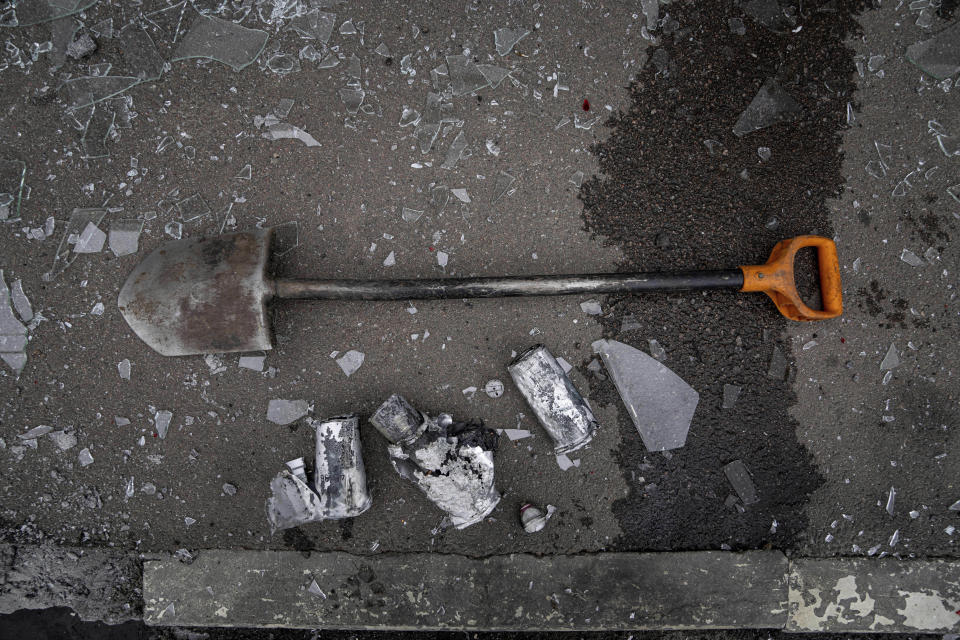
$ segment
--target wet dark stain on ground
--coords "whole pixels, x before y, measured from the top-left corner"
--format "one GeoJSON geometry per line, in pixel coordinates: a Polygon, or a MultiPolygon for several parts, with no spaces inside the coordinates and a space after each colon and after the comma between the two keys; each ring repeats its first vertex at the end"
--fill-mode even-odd
{"type": "MultiPolygon", "coordinates": [[[[859,28],[852,17],[862,8],[857,2],[821,2],[796,4],[798,32],[775,33],[756,23],[733,2],[675,3],[668,8],[676,23],[663,40],[631,87],[631,107],[609,120],[610,137],[594,149],[602,175],[584,184],[581,194],[587,228],[623,249],[626,270],[712,269],[763,263],[778,240],[800,234],[832,235],[825,203],[842,189],[840,145],[846,106],[854,89],[853,53],[842,43],[859,28]],[[766,79],[773,78],[804,108],[800,119],[737,137],[731,129],[766,79]],[[746,35],[736,35],[728,25],[731,17],[744,20],[746,35]],[[761,159],[759,147],[769,147],[770,159],[761,159]]],[[[795,373],[775,379],[768,376],[773,349],[788,355],[789,345],[776,344],[786,322],[762,294],[684,293],[613,298],[604,322],[605,334],[647,351],[649,338],[656,338],[668,353],[666,364],[701,394],[686,446],[668,455],[646,452],[632,423],[621,409],[619,463],[631,492],[613,507],[624,534],[614,546],[626,550],[791,548],[806,527],[805,504],[821,480],[787,410],[795,401],[789,382],[795,373]],[[742,513],[725,503],[733,491],[723,472],[723,465],[740,458],[750,469],[761,499],[742,513]],[[721,409],[724,383],[743,387],[735,407],[721,409]],[[630,313],[641,327],[622,333],[621,320],[630,313]]],[[[591,380],[591,397],[598,403],[619,403],[614,386],[597,375],[591,380]]],[[[810,255],[796,264],[806,275],[800,284],[808,299],[816,275],[810,255]]]]}

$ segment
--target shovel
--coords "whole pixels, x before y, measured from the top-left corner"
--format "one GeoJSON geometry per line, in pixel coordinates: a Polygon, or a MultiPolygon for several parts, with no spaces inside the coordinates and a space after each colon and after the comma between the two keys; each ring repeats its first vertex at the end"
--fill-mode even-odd
{"type": "Polygon", "coordinates": [[[313,280],[271,279],[267,273],[273,231],[269,228],[209,237],[172,241],[156,249],[131,273],[120,292],[117,306],[134,332],[158,353],[168,356],[265,350],[273,348],[266,302],[273,298],[300,299],[373,300],[451,299],[603,293],[630,293],[703,289],[730,289],[767,292],[783,315],[798,322],[838,317],[842,312],[840,277],[835,244],[829,238],[807,235],[778,242],[766,264],[722,270],[657,273],[607,274],[407,280],[313,280]],[[803,247],[817,248],[823,311],[811,309],[802,300],[795,286],[793,264],[796,252],[803,247]]]}

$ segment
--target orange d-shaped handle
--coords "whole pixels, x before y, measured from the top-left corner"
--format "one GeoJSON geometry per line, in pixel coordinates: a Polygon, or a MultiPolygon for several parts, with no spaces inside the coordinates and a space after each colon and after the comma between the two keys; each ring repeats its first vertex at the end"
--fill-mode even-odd
{"type": "Polygon", "coordinates": [[[781,241],[774,247],[766,264],[755,266],[741,266],[744,278],[743,292],[764,292],[771,298],[781,313],[789,319],[797,321],[810,321],[834,318],[842,315],[842,293],[838,257],[835,243],[829,238],[812,235],[803,235],[781,241]],[[794,261],[797,251],[807,247],[817,248],[823,311],[812,309],[804,303],[797,290],[794,271],[794,261]]]}

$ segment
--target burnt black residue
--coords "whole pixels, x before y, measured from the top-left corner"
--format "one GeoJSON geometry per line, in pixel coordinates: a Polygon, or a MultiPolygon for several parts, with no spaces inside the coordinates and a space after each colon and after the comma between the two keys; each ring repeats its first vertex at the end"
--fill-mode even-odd
{"type": "MultiPolygon", "coordinates": [[[[763,263],[778,240],[800,234],[832,235],[826,202],[842,189],[840,144],[848,101],[853,101],[855,69],[852,52],[842,43],[859,29],[853,17],[861,8],[857,2],[831,1],[796,4],[798,32],[774,33],[756,23],[731,0],[706,3],[671,3],[668,10],[675,22],[632,85],[630,108],[609,120],[610,137],[594,149],[603,176],[585,183],[581,194],[587,228],[623,249],[626,260],[622,270],[712,269],[763,263]],[[774,78],[805,110],[798,120],[737,137],[731,129],[766,79],[774,78]],[[746,35],[731,32],[729,18],[743,19],[746,35]],[[759,147],[770,148],[770,160],[761,160],[759,147]]],[[[805,505],[821,480],[787,410],[795,401],[790,382],[767,376],[772,351],[787,322],[763,294],[696,293],[615,298],[604,324],[606,335],[646,350],[648,338],[656,338],[668,352],[667,364],[700,393],[700,401],[686,446],[667,456],[646,451],[626,414],[620,411],[619,463],[631,492],[613,507],[624,533],[617,546],[622,550],[792,547],[806,526],[805,505]],[[725,503],[733,492],[721,469],[735,458],[745,461],[762,499],[743,513],[725,503]],[[734,409],[721,410],[724,383],[743,387],[734,409]],[[620,333],[622,318],[631,313],[641,328],[620,333]]],[[[611,382],[594,377],[590,396],[597,402],[619,402],[611,382]]]]}

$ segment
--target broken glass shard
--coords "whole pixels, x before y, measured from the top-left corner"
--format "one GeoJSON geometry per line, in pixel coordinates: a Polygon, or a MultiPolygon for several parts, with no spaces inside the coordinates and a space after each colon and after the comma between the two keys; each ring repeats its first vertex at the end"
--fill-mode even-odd
{"type": "Polygon", "coordinates": [[[355,26],[351,20],[347,20],[340,25],[339,32],[342,35],[356,35],[357,31],[355,26]]]}
{"type": "Polygon", "coordinates": [[[723,391],[722,409],[728,409],[733,408],[741,392],[741,387],[736,385],[724,384],[723,391]]]}
{"type": "Polygon", "coordinates": [[[20,279],[16,279],[10,286],[10,294],[13,306],[21,320],[24,322],[29,322],[33,319],[34,315],[31,304],[23,289],[22,282],[20,279]]]}
{"type": "Polygon", "coordinates": [[[83,448],[79,453],[78,457],[78,461],[81,467],[85,467],[93,463],[94,459],[91,453],[88,448],[83,448]]]}
{"type": "Polygon", "coordinates": [[[155,413],[154,420],[155,427],[157,434],[160,439],[165,439],[173,416],[172,412],[166,410],[162,410],[155,413]]]}
{"type": "Polygon", "coordinates": [[[960,22],[955,22],[933,37],[916,43],[908,47],[906,51],[906,59],[937,80],[944,80],[953,76],[960,70],[960,22]]]}
{"type": "Polygon", "coordinates": [[[269,421],[279,425],[288,425],[305,416],[310,412],[311,408],[307,401],[300,400],[271,399],[268,404],[267,417],[269,421]]]}
{"type": "Polygon", "coordinates": [[[585,313],[589,315],[602,315],[602,309],[600,303],[595,300],[589,300],[580,303],[581,310],[585,313]]]}
{"type": "Polygon", "coordinates": [[[295,103],[294,99],[284,98],[279,101],[277,106],[273,109],[272,113],[281,120],[287,118],[295,103]]]}
{"type": "Polygon", "coordinates": [[[885,509],[889,515],[893,516],[895,508],[896,492],[895,488],[891,486],[889,491],[885,509]]]}
{"type": "MultiPolygon", "coordinates": [[[[508,191],[511,187],[515,180],[515,177],[501,170],[496,177],[491,203],[495,203],[501,199],[504,195],[508,195],[508,191]]],[[[514,191],[510,191],[511,194],[514,191]]]]}
{"type": "Polygon", "coordinates": [[[61,86],[60,90],[64,96],[70,110],[76,110],[84,108],[120,94],[142,81],[138,77],[116,76],[86,76],[68,80],[61,86]]]}
{"type": "Polygon", "coordinates": [[[108,18],[97,23],[88,29],[96,36],[109,39],[114,37],[113,21],[112,18],[108,18]]]}
{"type": "Polygon", "coordinates": [[[436,253],[437,261],[438,265],[445,268],[447,266],[449,259],[449,255],[447,252],[438,250],[436,253]]]}
{"type": "Polygon", "coordinates": [[[91,221],[84,228],[78,237],[73,249],[75,253],[99,253],[102,249],[106,240],[106,235],[96,224],[91,221]]]}
{"type": "Polygon", "coordinates": [[[881,371],[890,370],[894,369],[900,364],[900,360],[897,348],[896,348],[895,343],[891,343],[880,365],[881,371]]]}
{"type": "Polygon", "coordinates": [[[332,53],[328,53],[316,66],[320,69],[327,69],[336,67],[339,63],[339,57],[332,53]]]}
{"type": "Polygon", "coordinates": [[[78,13],[95,4],[97,0],[17,0],[10,2],[6,2],[0,6],[0,27],[24,27],[58,19],[78,13]]]}
{"type": "Polygon", "coordinates": [[[15,316],[13,310],[10,293],[6,284],[2,269],[0,269],[0,358],[9,365],[18,377],[26,363],[26,355],[25,350],[27,342],[27,330],[15,316]]]}
{"type": "Polygon", "coordinates": [[[241,170],[235,177],[235,179],[246,180],[251,180],[252,176],[252,168],[250,164],[246,164],[241,170]]]}
{"type": "Polygon", "coordinates": [[[197,224],[208,220],[213,217],[213,213],[204,199],[198,194],[194,194],[176,202],[175,206],[182,221],[191,224],[197,224]]]}
{"type": "Polygon", "coordinates": [[[466,95],[488,85],[488,80],[468,56],[462,55],[446,56],[447,64],[451,81],[451,89],[454,96],[466,95]]]}
{"type": "Polygon", "coordinates": [[[265,63],[266,67],[278,75],[285,75],[294,72],[300,71],[300,67],[299,58],[281,51],[277,51],[268,55],[265,63]]]}
{"type": "Polygon", "coordinates": [[[358,112],[363,102],[366,93],[363,89],[341,88],[339,92],[340,97],[344,104],[348,113],[354,115],[358,112]]]}
{"type": "Polygon", "coordinates": [[[130,76],[134,76],[142,81],[159,79],[162,74],[165,62],[150,36],[142,29],[135,27],[130,27],[120,32],[120,45],[123,52],[124,68],[130,76]]]}
{"type": "Polygon", "coordinates": [[[363,363],[366,355],[362,352],[354,350],[349,350],[342,356],[336,359],[336,362],[346,376],[348,377],[357,371],[363,363]]]}
{"type": "Polygon", "coordinates": [[[505,56],[509,54],[513,48],[519,41],[530,33],[527,29],[519,29],[501,28],[494,31],[495,46],[497,53],[501,56],[505,56]]]}
{"type": "Polygon", "coordinates": [[[788,15],[780,6],[778,0],[750,0],[743,5],[743,11],[760,24],[770,30],[776,32],[781,32],[790,30],[796,25],[796,20],[792,15],[788,15]]]}
{"type": "Polygon", "coordinates": [[[450,191],[448,187],[444,185],[439,185],[431,189],[430,207],[432,215],[439,215],[443,210],[449,199],[450,191]]]}
{"type": "Polygon", "coordinates": [[[421,118],[420,112],[414,109],[412,109],[404,105],[402,109],[401,117],[398,124],[401,128],[417,124],[421,118]]]}
{"type": "Polygon", "coordinates": [[[51,281],[66,269],[75,260],[78,253],[74,249],[81,235],[90,224],[97,225],[101,222],[106,213],[106,209],[93,208],[95,209],[74,209],[64,231],[63,235],[52,265],[50,271],[43,275],[44,281],[51,281]]]}
{"type": "Polygon", "coordinates": [[[627,332],[642,328],[642,324],[636,320],[636,316],[632,314],[628,314],[623,317],[621,324],[620,332],[627,332]]]}
{"type": "Polygon", "coordinates": [[[289,28],[297,32],[302,38],[310,39],[314,39],[324,44],[328,42],[335,24],[337,14],[319,11],[318,9],[313,9],[291,19],[289,24],[289,28]]]}
{"type": "Polygon", "coordinates": [[[320,146],[320,143],[308,133],[294,126],[287,123],[279,123],[270,126],[262,133],[262,137],[270,140],[285,139],[295,139],[299,140],[309,147],[320,146]]]}
{"type": "Polygon", "coordinates": [[[259,372],[263,371],[265,356],[240,356],[238,363],[239,367],[248,369],[259,372]]]}
{"type": "Polygon", "coordinates": [[[429,152],[440,130],[440,122],[430,124],[422,122],[416,128],[414,134],[419,144],[421,152],[425,154],[429,152]]]}
{"type": "Polygon", "coordinates": [[[451,189],[451,194],[455,196],[459,200],[464,203],[470,203],[471,199],[466,189],[460,188],[455,189],[451,189]]]}
{"type": "Polygon", "coordinates": [[[631,346],[612,340],[599,340],[593,343],[593,350],[600,355],[607,371],[611,377],[646,448],[650,451],[663,451],[682,447],[685,443],[691,422],[699,400],[699,394],[675,373],[654,358],[631,346]]]}
{"type": "Polygon", "coordinates": [[[922,259],[910,250],[905,248],[902,252],[900,256],[900,260],[914,267],[918,267],[923,265],[924,263],[922,259]]]}
{"type": "Polygon", "coordinates": [[[733,132],[739,137],[778,123],[791,121],[797,118],[802,111],[800,106],[790,95],[786,93],[775,79],[769,78],[762,86],[747,108],[740,116],[733,128],[733,132]]]}
{"type": "Polygon", "coordinates": [[[444,161],[441,165],[441,168],[451,170],[455,168],[467,145],[464,132],[460,131],[451,143],[444,161]]]}
{"type": "Polygon", "coordinates": [[[665,350],[659,343],[656,339],[648,339],[650,355],[660,362],[666,361],[667,355],[665,350]]]}
{"type": "Polygon", "coordinates": [[[131,363],[129,359],[125,359],[117,364],[119,376],[125,380],[130,380],[131,374],[131,363]]]}
{"type": "Polygon", "coordinates": [[[417,210],[405,207],[403,206],[401,216],[404,221],[412,223],[417,221],[423,214],[423,210],[417,210]]]}
{"type": "Polygon", "coordinates": [[[395,252],[391,251],[388,255],[383,262],[383,266],[388,267],[396,266],[396,259],[395,252]]]}
{"type": "Polygon", "coordinates": [[[494,65],[484,64],[478,64],[477,68],[483,76],[491,88],[497,88],[510,73],[509,70],[494,65]]]}
{"type": "Polygon", "coordinates": [[[0,158],[0,221],[18,219],[22,194],[25,181],[26,166],[23,161],[0,158]]]}
{"type": "Polygon", "coordinates": [[[581,187],[584,175],[583,171],[576,171],[572,175],[568,181],[573,184],[578,188],[581,187]]]}
{"type": "Polygon", "coordinates": [[[361,77],[361,63],[358,57],[354,54],[352,54],[347,63],[344,69],[344,73],[350,78],[359,81],[361,77]]]}
{"type": "Polygon", "coordinates": [[[728,480],[735,490],[744,505],[755,504],[760,500],[755,486],[748,469],[744,463],[740,460],[736,460],[724,466],[724,472],[728,480]]]}
{"type": "Polygon", "coordinates": [[[767,375],[772,378],[782,381],[785,379],[788,364],[786,358],[777,346],[774,346],[769,365],[767,375]]]}
{"type": "Polygon", "coordinates": [[[277,225],[273,227],[273,232],[272,255],[278,258],[288,253],[299,246],[299,226],[298,221],[292,220],[277,225]]]}
{"type": "Polygon", "coordinates": [[[390,57],[391,53],[389,47],[384,43],[380,43],[376,49],[375,48],[375,53],[384,57],[390,57]]]}
{"type": "Polygon", "coordinates": [[[201,15],[193,24],[175,52],[171,60],[176,61],[193,58],[204,58],[213,59],[232,67],[234,71],[240,71],[252,63],[258,57],[265,47],[268,37],[265,31],[243,27],[230,21],[210,16],[201,15]]]}
{"type": "Polygon", "coordinates": [[[595,116],[597,117],[581,120],[579,115],[574,115],[574,124],[575,128],[585,130],[589,130],[600,120],[600,116],[595,116]]]}
{"type": "Polygon", "coordinates": [[[164,232],[172,238],[178,240],[182,238],[183,226],[181,222],[177,221],[172,221],[167,223],[164,227],[164,232]]]}
{"type": "Polygon", "coordinates": [[[124,220],[118,220],[111,223],[108,236],[108,241],[110,249],[117,257],[133,254],[138,251],[138,240],[143,228],[144,220],[132,219],[126,219],[124,220]]]}

